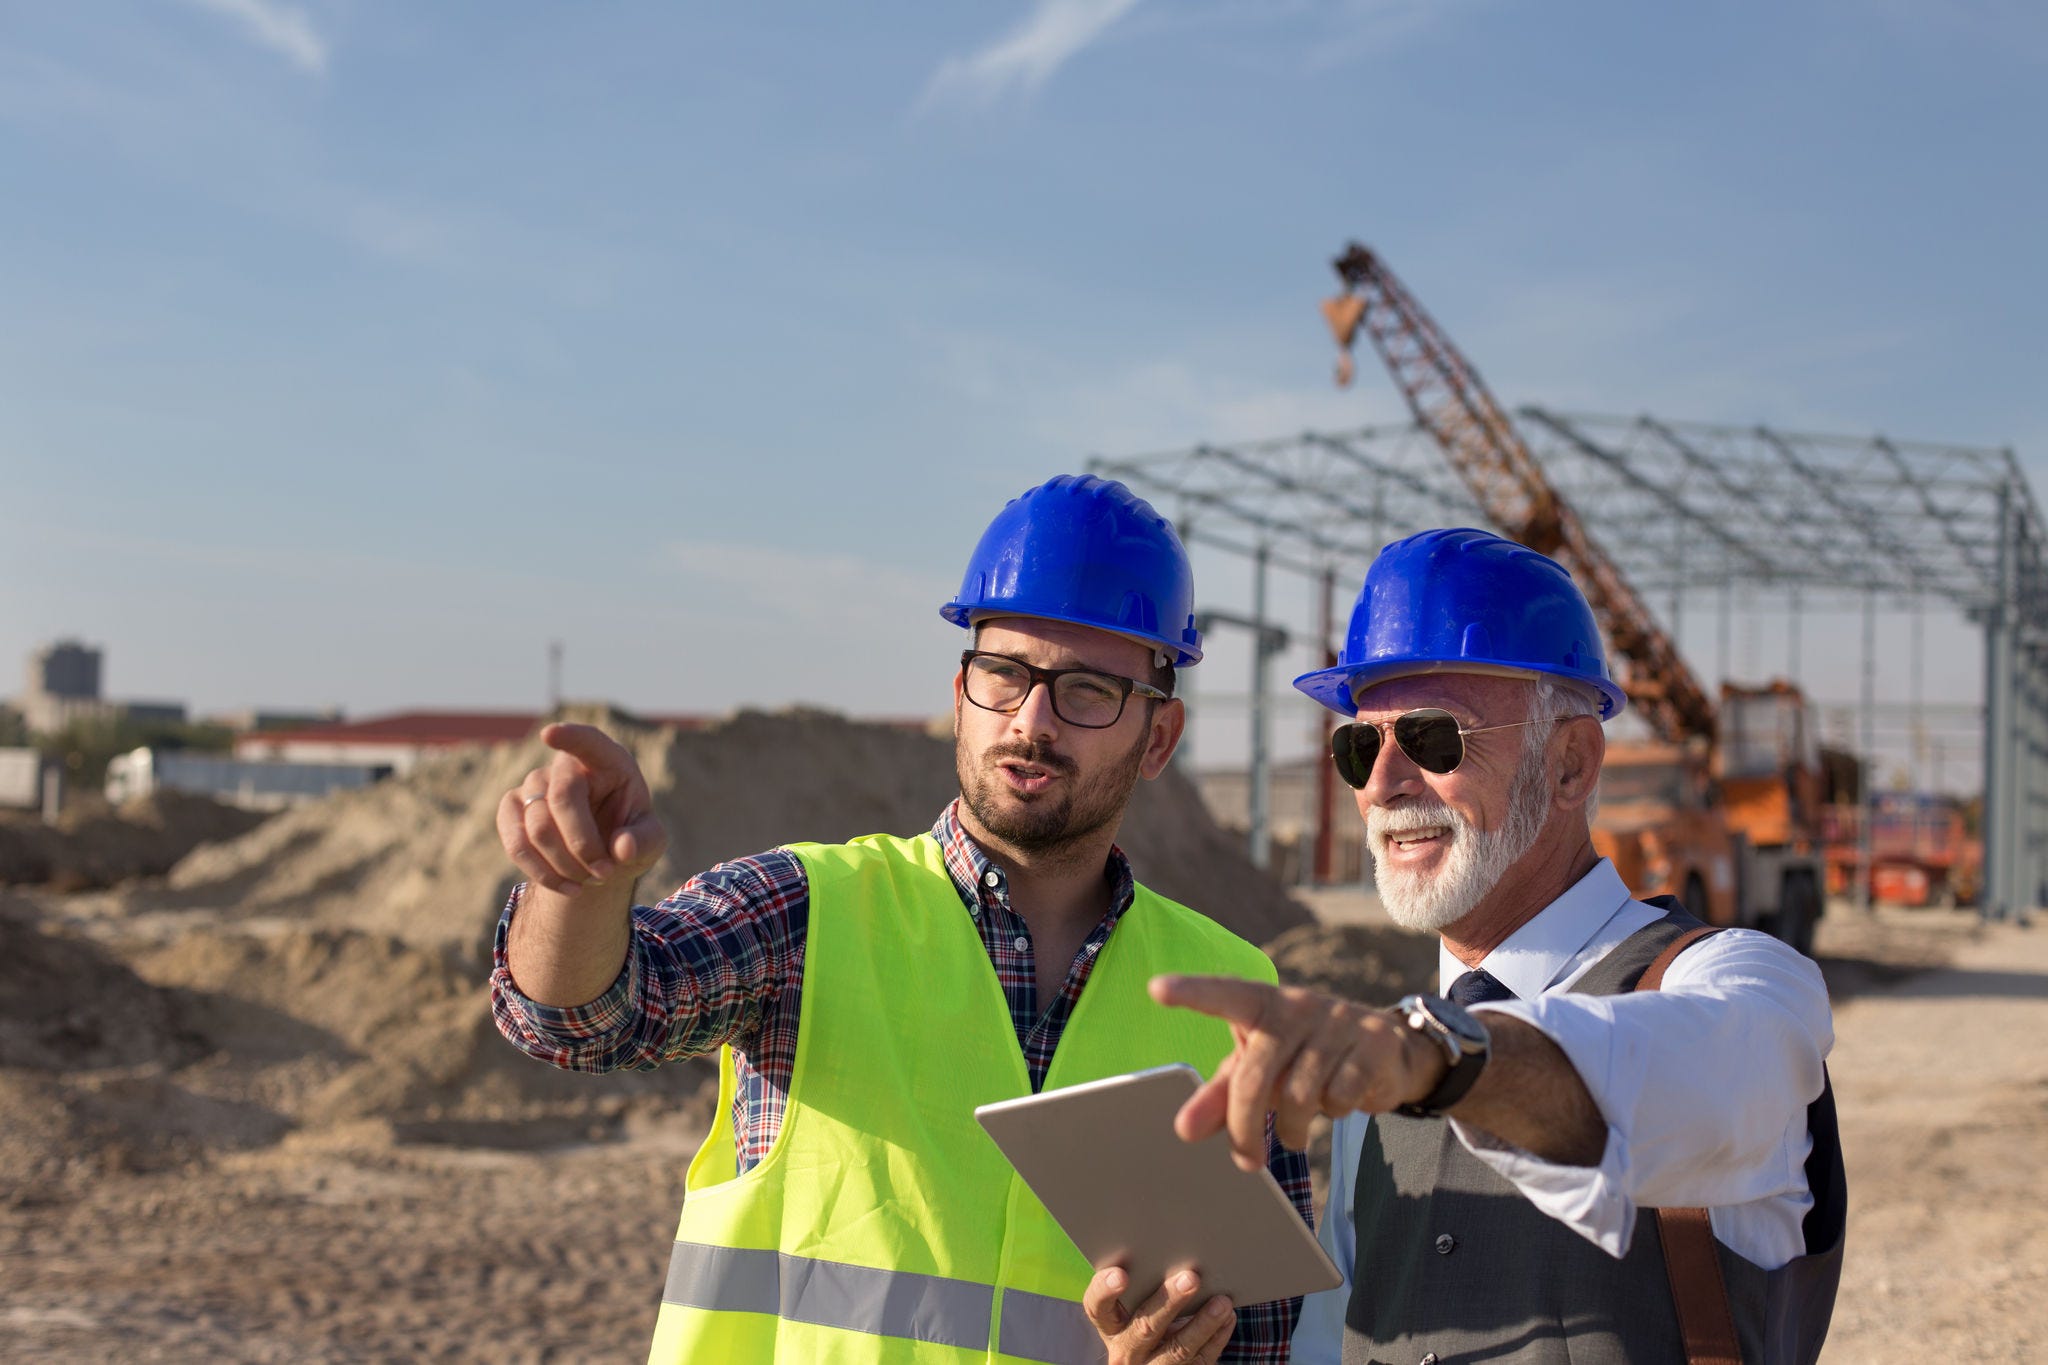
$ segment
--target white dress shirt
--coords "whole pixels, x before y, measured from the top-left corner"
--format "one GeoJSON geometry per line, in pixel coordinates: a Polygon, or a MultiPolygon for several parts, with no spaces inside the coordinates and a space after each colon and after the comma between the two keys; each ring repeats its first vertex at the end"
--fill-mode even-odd
{"type": "MultiPolygon", "coordinates": [[[[1804,1107],[1819,1095],[1834,1034],[1825,986],[1816,964],[1766,934],[1740,929],[1717,934],[1678,956],[1657,991],[1612,996],[1572,995],[1567,989],[1609,951],[1664,912],[1631,898],[1610,861],[1605,860],[1486,956],[1481,965],[1516,994],[1516,1001],[1476,1007],[1522,1018],[1558,1043],[1608,1122],[1605,1149],[1598,1167],[1557,1166],[1451,1120],[1458,1141],[1543,1211],[1618,1258],[1626,1254],[1641,1207],[1706,1206],[1716,1239],[1764,1269],[1775,1269],[1803,1252],[1802,1219],[1813,1203],[1803,1167],[1811,1146],[1804,1107]]],[[[1311,1365],[1339,1362],[1354,1259],[1353,1186],[1369,1115],[1354,1113],[1335,1121],[1329,1191],[1318,1237],[1346,1277],[1342,1286],[1306,1298],[1294,1340],[1293,1359],[1311,1365]]],[[[1440,948],[1440,990],[1468,968],[1440,948]]]]}

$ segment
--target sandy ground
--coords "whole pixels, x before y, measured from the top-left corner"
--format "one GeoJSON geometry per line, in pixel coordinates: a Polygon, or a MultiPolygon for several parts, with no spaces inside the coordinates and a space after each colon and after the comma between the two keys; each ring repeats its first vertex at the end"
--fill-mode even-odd
{"type": "MultiPolygon", "coordinates": [[[[333,1125],[165,1172],[123,1169],[120,1162],[21,1192],[0,1208],[0,1359],[50,1361],[603,1361],[639,1359],[650,1330],[695,1121],[673,1115],[626,1119],[605,1142],[572,1141],[483,1122],[410,1128],[381,1119],[333,1125]]],[[[1827,1360],[1846,1363],[1919,1361],[1937,1353],[2007,1361],[2048,1360],[2048,1184],[2039,1175],[2048,1135],[2048,928],[1979,927],[1968,915],[1888,913],[1867,919],[1836,908],[1823,922],[1819,948],[1839,1005],[1835,1062],[1853,1199],[1845,1285],[1827,1360]]]]}
{"type": "Polygon", "coordinates": [[[1895,946],[1910,951],[1905,935],[1932,937],[1954,950],[1949,964],[1850,999],[1837,1010],[1837,1045],[1831,1066],[1840,1107],[1851,1200],[1844,1283],[1827,1359],[1881,1365],[1941,1357],[2014,1362],[2048,1361],[2048,1094],[2048,925],[1978,929],[1968,914],[1880,917],[1895,946]]]}

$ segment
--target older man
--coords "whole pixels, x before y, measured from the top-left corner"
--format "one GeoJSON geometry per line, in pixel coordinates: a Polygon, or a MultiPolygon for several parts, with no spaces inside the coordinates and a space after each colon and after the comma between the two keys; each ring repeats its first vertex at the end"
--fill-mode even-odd
{"type": "Polygon", "coordinates": [[[1339,666],[1297,679],[1299,689],[1355,721],[1335,731],[1332,755],[1365,820],[1380,895],[1397,923],[1439,933],[1442,997],[1412,997],[1390,1012],[1295,989],[1176,977],[1153,983],[1157,998],[1229,1019],[1239,1030],[1236,1052],[1179,1116],[1190,1139],[1227,1127],[1241,1163],[1255,1162],[1268,1109],[1284,1142],[1300,1145],[1316,1112],[1338,1116],[1323,1238],[1348,1283],[1308,1302],[1294,1345],[1298,1361],[1664,1362],[1690,1359],[1811,1360],[1824,1333],[1839,1272],[1841,1169],[1823,1063],[1833,1039],[1826,991],[1814,964],[1766,935],[1736,929],[1707,935],[1688,915],[1636,901],[1591,844],[1589,821],[1605,744],[1601,724],[1625,703],[1606,670],[1591,609],[1559,565],[1510,541],[1465,529],[1426,532],[1388,546],[1371,567],[1339,666]]]}
{"type": "MultiPolygon", "coordinates": [[[[1173,1061],[1214,1069],[1232,1046],[1223,1024],[1152,1003],[1146,983],[1157,972],[1210,972],[1271,983],[1274,969],[1257,948],[1137,883],[1114,838],[1137,783],[1160,775],[1184,728],[1174,669],[1200,660],[1188,559],[1170,524],[1118,482],[1060,476],[1009,502],[982,536],[944,618],[975,633],[951,681],[960,797],[918,838],[876,835],[839,845],[794,844],[711,868],[656,907],[634,907],[633,882],[657,862],[666,838],[628,751],[590,727],[551,725],[542,736],[557,753],[501,799],[497,826],[508,855],[530,877],[505,910],[492,989],[500,1031],[527,1052],[573,1070],[639,1068],[706,1053],[721,1054],[721,1099],[713,1130],[693,1162],[651,1352],[653,1361],[925,1363],[1099,1358],[1101,1340],[1077,1303],[1091,1268],[971,1118],[976,1105],[1173,1061]]],[[[1237,1307],[1187,1281],[1143,1303],[1098,1312],[1120,1359],[1284,1361],[1300,1300],[1237,1307]]],[[[1261,1136],[1273,1171],[1308,1217],[1307,1163],[1261,1136]]]]}

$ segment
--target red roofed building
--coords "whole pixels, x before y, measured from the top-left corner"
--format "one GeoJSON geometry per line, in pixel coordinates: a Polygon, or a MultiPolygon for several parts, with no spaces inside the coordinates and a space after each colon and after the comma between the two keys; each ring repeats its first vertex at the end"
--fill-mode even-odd
{"type": "MultiPolygon", "coordinates": [[[[399,776],[405,774],[428,752],[469,744],[496,744],[522,741],[548,718],[542,714],[522,712],[412,711],[367,719],[289,730],[249,733],[236,739],[234,749],[237,758],[309,764],[343,764],[386,767],[399,776]]],[[[645,716],[646,723],[694,730],[708,723],[702,716],[645,716]]]]}

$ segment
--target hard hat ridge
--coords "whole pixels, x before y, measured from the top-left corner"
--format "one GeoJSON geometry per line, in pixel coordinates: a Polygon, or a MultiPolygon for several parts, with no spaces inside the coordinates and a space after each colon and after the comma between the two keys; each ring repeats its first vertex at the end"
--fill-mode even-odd
{"type": "Polygon", "coordinates": [[[1184,548],[1170,522],[1120,482],[1089,475],[1060,475],[1012,499],[991,522],[971,555],[957,596],[941,608],[942,617],[965,628],[988,615],[1019,615],[1067,622],[1114,632],[1155,646],[1173,666],[1188,666],[1202,658],[1200,636],[1194,625],[1192,571],[1184,548]]]}
{"type": "Polygon", "coordinates": [[[1466,672],[1553,677],[1599,694],[1602,720],[1620,713],[1627,698],[1608,673],[1592,608],[1563,567],[1545,555],[1491,533],[1468,527],[1421,532],[1385,546],[1372,564],[1352,614],[1347,641],[1336,666],[1297,677],[1295,687],[1345,717],[1354,715],[1359,690],[1393,678],[1436,672],[1466,672]]]}

